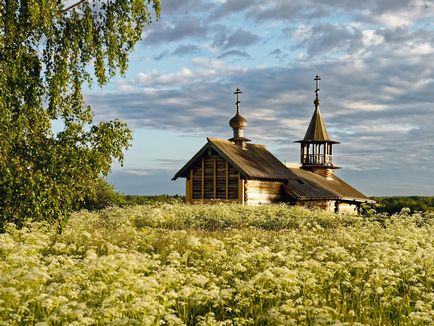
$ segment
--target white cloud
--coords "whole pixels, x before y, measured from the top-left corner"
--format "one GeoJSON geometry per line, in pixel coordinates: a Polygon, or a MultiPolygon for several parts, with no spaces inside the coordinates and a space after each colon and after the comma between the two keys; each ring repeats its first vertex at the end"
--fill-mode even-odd
{"type": "Polygon", "coordinates": [[[344,101],[343,105],[346,109],[351,110],[364,111],[368,112],[377,111],[382,111],[387,108],[388,108],[388,106],[383,104],[373,103],[361,101],[354,101],[348,100],[350,101],[344,101]]]}
{"type": "Polygon", "coordinates": [[[363,45],[366,47],[376,46],[379,45],[384,42],[384,38],[383,36],[376,33],[375,30],[365,30],[362,32],[363,38],[363,45]]]}
{"type": "Polygon", "coordinates": [[[389,13],[385,13],[378,16],[374,17],[374,20],[383,25],[390,28],[404,27],[408,27],[411,23],[412,22],[410,17],[409,17],[408,13],[401,13],[397,14],[389,13]]]}

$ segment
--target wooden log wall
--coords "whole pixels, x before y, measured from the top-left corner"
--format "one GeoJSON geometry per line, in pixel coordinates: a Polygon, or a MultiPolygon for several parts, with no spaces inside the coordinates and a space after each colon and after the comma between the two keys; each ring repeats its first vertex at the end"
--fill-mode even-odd
{"type": "Polygon", "coordinates": [[[199,159],[194,165],[192,171],[193,169],[192,193],[192,199],[202,199],[202,161],[199,159]]]}
{"type": "Polygon", "coordinates": [[[239,201],[239,174],[237,170],[223,158],[213,151],[210,151],[194,163],[187,179],[186,192],[187,201],[191,202],[199,200],[206,201],[218,200],[239,201]]]}
{"type": "Polygon", "coordinates": [[[213,199],[215,198],[214,193],[214,162],[215,158],[213,157],[205,157],[203,158],[204,162],[204,195],[203,199],[213,199]]]}
{"type": "Polygon", "coordinates": [[[358,206],[356,204],[344,203],[340,202],[338,206],[338,213],[343,214],[348,214],[357,215],[359,212],[358,206]]]}
{"type": "Polygon", "coordinates": [[[248,205],[268,204],[272,203],[276,203],[282,201],[282,195],[281,188],[282,182],[269,181],[249,180],[245,180],[245,200],[248,205]]]}
{"type": "Polygon", "coordinates": [[[222,158],[217,156],[216,161],[216,198],[223,199],[227,199],[226,194],[226,161],[222,158]]]}
{"type": "Polygon", "coordinates": [[[228,163],[228,199],[238,200],[239,199],[238,190],[239,190],[238,185],[238,179],[239,175],[237,170],[232,166],[228,163]]]}
{"type": "Polygon", "coordinates": [[[326,211],[333,212],[335,211],[335,200],[302,200],[304,201],[299,201],[295,204],[298,206],[302,206],[311,209],[321,209],[326,211]]]}

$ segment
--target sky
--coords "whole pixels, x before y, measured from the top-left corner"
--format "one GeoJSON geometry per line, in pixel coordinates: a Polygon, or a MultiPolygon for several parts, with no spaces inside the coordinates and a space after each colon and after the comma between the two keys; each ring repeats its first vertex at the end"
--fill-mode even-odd
{"type": "Polygon", "coordinates": [[[126,121],[134,134],[134,140],[126,153],[123,166],[115,162],[109,180],[119,191],[129,194],[184,194],[184,179],[171,181],[172,177],[206,142],[206,137],[230,138],[233,134],[228,124],[235,111],[234,89],[241,88],[241,113],[249,122],[244,134],[255,143],[262,143],[283,162],[298,163],[300,150],[295,141],[303,138],[314,109],[314,75],[321,75],[321,111],[331,138],[342,143],[334,146],[334,163],[342,168],[335,173],[367,195],[434,195],[434,0],[373,0],[357,1],[343,0],[305,1],[287,0],[162,0],[161,18],[143,30],[143,37],[130,57],[129,69],[124,77],[117,77],[102,88],[93,88],[86,93],[86,101],[93,107],[96,121],[116,119],[126,121]]]}

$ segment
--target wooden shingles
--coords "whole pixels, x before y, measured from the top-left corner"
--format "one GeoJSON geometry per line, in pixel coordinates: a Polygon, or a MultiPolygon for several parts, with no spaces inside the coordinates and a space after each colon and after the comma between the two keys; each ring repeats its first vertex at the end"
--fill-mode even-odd
{"type": "Polygon", "coordinates": [[[208,138],[208,141],[219,154],[226,159],[244,176],[251,179],[283,180],[286,180],[287,176],[287,167],[271,153],[266,148],[264,145],[254,144],[247,144],[245,149],[227,140],[215,138],[208,138]]]}
{"type": "Polygon", "coordinates": [[[362,201],[367,202],[371,202],[367,197],[335,175],[332,179],[327,179],[311,172],[298,168],[288,168],[288,179],[286,184],[283,188],[286,193],[292,197],[299,200],[316,199],[341,199],[362,201]]]}

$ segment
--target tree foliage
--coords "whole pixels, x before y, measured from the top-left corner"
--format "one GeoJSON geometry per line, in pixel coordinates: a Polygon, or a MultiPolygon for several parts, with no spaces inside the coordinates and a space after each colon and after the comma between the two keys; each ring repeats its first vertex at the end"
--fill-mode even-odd
{"type": "Polygon", "coordinates": [[[404,208],[408,208],[412,212],[434,212],[434,197],[414,196],[396,196],[392,197],[372,197],[377,203],[376,211],[391,214],[398,213],[404,208]]]}
{"type": "Polygon", "coordinates": [[[79,202],[74,205],[74,210],[78,210],[85,209],[93,211],[94,210],[100,210],[108,207],[123,206],[125,205],[124,195],[123,195],[115,190],[113,185],[108,182],[105,178],[100,178],[96,183],[95,190],[95,194],[90,194],[83,202],[79,202]]]}
{"type": "Polygon", "coordinates": [[[94,124],[91,108],[84,102],[82,86],[91,86],[94,82],[103,87],[116,73],[125,74],[127,67],[128,55],[140,39],[144,29],[154,15],[158,18],[160,10],[159,0],[99,0],[79,1],[71,7],[71,2],[48,0],[2,0],[0,7],[0,226],[9,221],[20,224],[25,218],[51,220],[60,218],[77,202],[94,192],[96,182],[100,176],[108,174],[113,159],[123,160],[123,151],[129,144],[131,133],[125,124],[117,120],[94,124]],[[52,122],[56,120],[61,121],[64,126],[61,132],[53,134],[52,122]]]}

